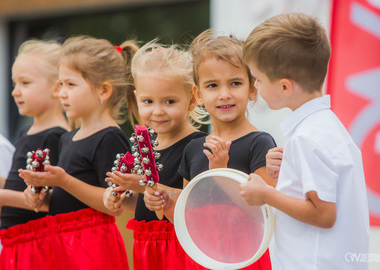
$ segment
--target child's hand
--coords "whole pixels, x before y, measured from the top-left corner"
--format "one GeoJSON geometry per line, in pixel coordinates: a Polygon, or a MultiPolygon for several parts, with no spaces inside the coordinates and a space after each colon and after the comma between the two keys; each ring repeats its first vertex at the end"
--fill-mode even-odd
{"type": "Polygon", "coordinates": [[[273,178],[276,179],[279,177],[279,173],[282,160],[283,156],[283,147],[276,147],[269,150],[266,156],[266,167],[268,175],[273,178]]]}
{"type": "Polygon", "coordinates": [[[152,211],[156,211],[165,208],[167,202],[169,197],[166,190],[162,188],[158,187],[156,191],[149,186],[145,186],[144,197],[144,201],[147,208],[152,211]]]}
{"type": "Polygon", "coordinates": [[[240,194],[245,200],[249,205],[253,205],[260,206],[264,204],[265,204],[264,198],[265,190],[268,188],[272,188],[258,175],[253,173],[249,175],[248,181],[249,182],[240,184],[240,194]]]}
{"type": "Polygon", "coordinates": [[[229,159],[229,151],[231,143],[230,141],[226,142],[221,138],[216,136],[212,136],[209,140],[208,139],[204,145],[204,146],[210,149],[213,152],[211,152],[207,150],[203,150],[203,153],[206,155],[209,160],[209,169],[222,168],[227,168],[227,164],[229,159]]]}
{"type": "Polygon", "coordinates": [[[125,192],[121,194],[119,195],[121,196],[116,196],[112,195],[113,189],[112,187],[108,187],[104,192],[103,197],[103,202],[105,207],[113,212],[116,212],[119,208],[120,210],[123,201],[126,197],[126,193],[125,192]]]}
{"type": "Polygon", "coordinates": [[[143,176],[135,174],[126,173],[122,173],[118,171],[113,171],[115,172],[108,172],[107,175],[109,177],[104,180],[107,182],[111,182],[119,186],[111,191],[121,191],[132,190],[136,192],[143,193],[145,189],[143,185],[142,187],[139,182],[142,178],[143,176]]]}
{"type": "Polygon", "coordinates": [[[46,165],[45,167],[45,171],[43,172],[37,172],[23,169],[19,169],[18,172],[19,172],[19,176],[24,179],[24,180],[28,185],[37,186],[61,186],[67,175],[67,174],[63,168],[56,166],[46,165]]]}
{"type": "Polygon", "coordinates": [[[42,191],[38,193],[33,193],[31,190],[31,186],[28,186],[24,191],[25,204],[31,208],[35,210],[35,212],[38,212],[38,210],[42,205],[44,202],[45,198],[47,198],[47,193],[50,191],[42,191]]]}

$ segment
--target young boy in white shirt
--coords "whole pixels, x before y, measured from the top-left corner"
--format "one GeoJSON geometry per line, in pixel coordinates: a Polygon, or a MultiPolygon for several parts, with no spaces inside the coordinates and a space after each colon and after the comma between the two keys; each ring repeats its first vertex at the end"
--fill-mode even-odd
{"type": "Polygon", "coordinates": [[[281,125],[282,132],[288,138],[283,150],[283,156],[276,188],[269,186],[257,175],[251,174],[248,183],[241,185],[241,194],[250,205],[267,204],[275,208],[275,226],[272,255],[273,269],[279,270],[298,269],[328,270],[345,269],[367,269],[367,262],[356,258],[368,253],[369,239],[369,217],[365,182],[361,154],[347,131],[337,117],[330,109],[330,97],[323,94],[322,89],[330,57],[330,44],[325,31],[316,19],[304,14],[295,13],[278,15],[267,20],[255,28],[248,37],[244,49],[244,57],[256,80],[255,85],[260,94],[272,109],[289,108],[293,111],[281,125]]]}

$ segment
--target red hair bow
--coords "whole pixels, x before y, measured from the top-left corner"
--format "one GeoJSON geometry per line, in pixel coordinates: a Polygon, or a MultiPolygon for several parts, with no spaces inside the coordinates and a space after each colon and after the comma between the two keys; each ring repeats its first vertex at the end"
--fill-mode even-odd
{"type": "Polygon", "coordinates": [[[123,50],[124,49],[119,46],[115,46],[114,48],[121,54],[122,54],[123,50]]]}

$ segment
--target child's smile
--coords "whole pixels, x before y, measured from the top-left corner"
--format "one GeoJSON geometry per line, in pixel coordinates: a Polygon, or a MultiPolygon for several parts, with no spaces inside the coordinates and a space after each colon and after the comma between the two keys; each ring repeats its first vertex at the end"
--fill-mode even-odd
{"type": "Polygon", "coordinates": [[[168,77],[162,77],[151,75],[144,75],[136,79],[136,97],[140,116],[143,123],[154,129],[157,134],[176,134],[177,130],[185,124],[188,123],[188,110],[190,102],[190,95],[187,94],[187,90],[183,86],[183,84],[172,78],[168,77]]]}
{"type": "Polygon", "coordinates": [[[219,121],[224,122],[236,121],[236,120],[245,118],[245,112],[251,90],[249,79],[246,68],[241,65],[233,64],[229,62],[212,57],[205,60],[199,65],[199,80],[198,103],[205,106],[211,117],[214,125],[219,121]]]}
{"type": "Polygon", "coordinates": [[[217,108],[223,111],[229,111],[231,110],[236,106],[232,104],[228,104],[226,105],[221,105],[217,106],[217,108]]]}

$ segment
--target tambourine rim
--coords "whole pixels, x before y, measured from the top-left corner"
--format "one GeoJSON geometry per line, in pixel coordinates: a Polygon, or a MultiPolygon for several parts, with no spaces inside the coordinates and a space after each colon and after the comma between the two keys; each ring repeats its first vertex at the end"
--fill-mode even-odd
{"type": "Polygon", "coordinates": [[[188,233],[185,221],[184,210],[188,197],[188,195],[197,182],[206,177],[211,176],[220,176],[227,177],[232,174],[238,178],[228,177],[240,183],[246,183],[249,176],[245,173],[236,169],[224,168],[219,168],[208,170],[199,174],[191,180],[179,196],[174,211],[174,225],[177,238],[186,253],[195,261],[203,266],[213,269],[234,269],[246,267],[254,262],[261,257],[268,247],[273,233],[274,225],[274,217],[271,208],[267,205],[261,206],[264,222],[264,232],[263,239],[256,253],[248,260],[236,263],[226,263],[218,261],[209,257],[200,250],[191,239],[188,233]]]}

